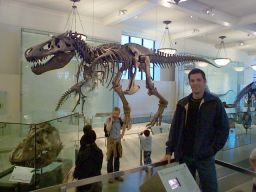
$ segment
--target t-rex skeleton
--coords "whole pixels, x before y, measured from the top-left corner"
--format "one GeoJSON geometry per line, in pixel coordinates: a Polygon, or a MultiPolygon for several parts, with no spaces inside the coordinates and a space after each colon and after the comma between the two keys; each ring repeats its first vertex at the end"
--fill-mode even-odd
{"type": "MultiPolygon", "coordinates": [[[[135,84],[135,76],[138,69],[146,74],[146,86],[149,96],[154,95],[159,99],[159,106],[151,121],[148,125],[149,128],[156,123],[168,104],[167,100],[160,95],[153,83],[150,74],[150,63],[158,65],[162,68],[192,62],[205,62],[212,64],[205,59],[193,56],[169,55],[153,51],[137,44],[131,43],[123,45],[115,43],[101,45],[96,47],[92,47],[82,40],[83,34],[75,33],[70,31],[55,37],[39,45],[30,48],[25,51],[25,56],[28,62],[37,62],[31,68],[34,73],[38,75],[48,71],[61,68],[68,64],[73,57],[77,54],[81,61],[76,75],[77,79],[75,85],[65,93],[57,107],[58,108],[68,95],[73,92],[79,93],[79,97],[85,97],[81,92],[81,87],[86,85],[89,81],[94,81],[98,73],[102,73],[102,82],[112,82],[113,89],[119,96],[123,104],[124,116],[124,123],[127,128],[131,128],[130,119],[130,115],[131,109],[124,95],[131,95],[137,92],[140,87],[135,84]],[[129,71],[130,76],[128,88],[123,91],[120,81],[124,71],[129,71]],[[43,64],[39,64],[40,61],[44,61],[48,56],[52,57],[43,64]],[[83,74],[83,81],[79,82],[79,78],[80,74],[83,74]]],[[[80,101],[78,100],[77,106],[80,101]]]]}

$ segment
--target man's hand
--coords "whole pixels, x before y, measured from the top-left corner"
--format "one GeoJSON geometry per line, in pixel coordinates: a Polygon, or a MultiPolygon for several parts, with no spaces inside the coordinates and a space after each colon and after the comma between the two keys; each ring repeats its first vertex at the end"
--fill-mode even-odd
{"type": "Polygon", "coordinates": [[[169,163],[170,163],[172,155],[170,154],[166,154],[161,161],[166,161],[167,159],[169,165],[169,163]]]}
{"type": "Polygon", "coordinates": [[[108,123],[112,123],[113,119],[114,118],[110,117],[108,119],[108,123]]]}
{"type": "Polygon", "coordinates": [[[113,121],[112,117],[109,117],[107,120],[106,124],[106,128],[108,132],[111,131],[112,127],[112,123],[113,121]]]}

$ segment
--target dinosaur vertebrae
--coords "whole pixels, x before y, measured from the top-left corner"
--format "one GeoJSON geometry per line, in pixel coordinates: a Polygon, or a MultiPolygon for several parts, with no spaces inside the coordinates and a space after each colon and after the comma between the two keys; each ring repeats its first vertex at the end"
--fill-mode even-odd
{"type": "Polygon", "coordinates": [[[83,41],[82,36],[83,38],[83,35],[76,32],[75,33],[69,32],[69,39],[70,37],[73,41],[73,46],[74,46],[77,53],[80,58],[81,59],[86,62],[88,63],[91,61],[89,61],[91,57],[91,49],[89,45],[83,41]]]}
{"type": "Polygon", "coordinates": [[[205,60],[205,59],[193,56],[188,56],[176,55],[162,54],[158,52],[159,53],[152,54],[154,55],[149,55],[151,63],[156,64],[163,68],[164,67],[169,67],[173,65],[181,65],[185,63],[192,62],[204,62],[209,63],[209,61],[205,60]]]}
{"type": "Polygon", "coordinates": [[[48,123],[43,123],[35,126],[31,126],[31,128],[27,135],[18,145],[14,150],[10,156],[10,162],[15,165],[30,167],[40,168],[48,165],[57,158],[58,155],[62,148],[63,148],[58,131],[55,127],[52,126],[48,123]]]}

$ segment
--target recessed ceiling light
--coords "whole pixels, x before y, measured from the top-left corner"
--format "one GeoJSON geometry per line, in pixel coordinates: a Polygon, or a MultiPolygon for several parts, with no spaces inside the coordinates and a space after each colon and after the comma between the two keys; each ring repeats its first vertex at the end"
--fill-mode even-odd
{"type": "Polygon", "coordinates": [[[179,4],[179,3],[187,1],[188,0],[171,0],[167,1],[168,3],[175,4],[179,4]]]}
{"type": "Polygon", "coordinates": [[[192,14],[190,17],[191,18],[193,18],[192,14]]]}
{"type": "Polygon", "coordinates": [[[127,12],[127,10],[125,9],[121,10],[119,10],[119,15],[125,15],[127,12]]]}
{"type": "Polygon", "coordinates": [[[223,22],[223,25],[228,27],[228,26],[232,25],[228,22],[223,22]]]}
{"type": "Polygon", "coordinates": [[[244,42],[240,42],[239,44],[240,46],[244,46],[244,42]]]}
{"type": "Polygon", "coordinates": [[[193,33],[198,33],[200,30],[196,28],[194,28],[193,31],[193,33]]]}
{"type": "Polygon", "coordinates": [[[214,16],[215,15],[214,10],[215,9],[209,8],[205,10],[205,13],[210,16],[214,16]]]}

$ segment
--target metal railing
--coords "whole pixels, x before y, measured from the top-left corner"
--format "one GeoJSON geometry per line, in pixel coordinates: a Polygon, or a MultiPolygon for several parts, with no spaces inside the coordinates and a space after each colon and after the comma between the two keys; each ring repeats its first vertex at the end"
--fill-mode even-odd
{"type": "MultiPolygon", "coordinates": [[[[147,175],[147,176],[151,176],[153,173],[153,168],[155,168],[161,166],[167,165],[169,163],[166,161],[161,161],[148,165],[140,166],[135,168],[124,171],[122,171],[106,174],[88,178],[71,182],[69,183],[62,184],[49,187],[36,190],[33,191],[37,192],[41,192],[56,191],[65,192],[70,189],[94,183],[103,181],[111,178],[129,175],[129,174],[142,171],[146,171],[147,175]]],[[[215,163],[222,166],[230,169],[235,171],[249,176],[256,177],[256,173],[253,171],[242,168],[235,165],[218,160],[215,160],[215,163]]],[[[175,163],[174,159],[172,159],[170,163],[175,163]]]]}
{"type": "MultiPolygon", "coordinates": [[[[49,187],[36,190],[33,191],[38,192],[46,192],[54,190],[56,191],[57,190],[62,192],[66,192],[69,189],[78,187],[94,183],[99,182],[112,178],[123,176],[133,173],[141,171],[146,171],[147,175],[150,176],[153,174],[153,168],[166,165],[169,163],[166,161],[161,161],[148,165],[140,166],[132,169],[110,173],[88,178],[75,181],[68,183],[57,185],[49,187]]],[[[174,163],[174,159],[173,161],[172,159],[170,163],[174,163]]]]}
{"type": "Polygon", "coordinates": [[[249,176],[256,177],[256,172],[255,172],[251,170],[246,169],[238,166],[234,165],[233,164],[222,161],[216,159],[215,162],[217,165],[221,165],[222,166],[233,170],[238,172],[249,176]]]}

